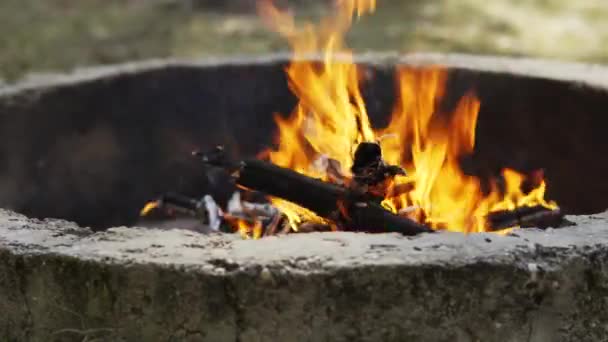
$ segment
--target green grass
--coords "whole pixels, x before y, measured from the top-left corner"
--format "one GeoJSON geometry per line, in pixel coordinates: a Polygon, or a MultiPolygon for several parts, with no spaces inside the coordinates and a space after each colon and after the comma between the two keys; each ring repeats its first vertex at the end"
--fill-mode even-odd
{"type": "MultiPolygon", "coordinates": [[[[267,30],[252,11],[226,13],[203,7],[192,11],[182,0],[0,0],[0,74],[0,78],[15,80],[27,73],[65,70],[80,66],[114,63],[130,60],[172,56],[183,57],[199,57],[207,55],[262,53],[288,49],[287,45],[275,34],[267,30]]],[[[422,51],[443,51],[490,54],[534,56],[567,60],[608,63],[608,45],[602,43],[608,40],[608,1],[602,0],[573,1],[561,0],[378,0],[378,10],[374,15],[362,18],[348,35],[349,43],[357,50],[388,50],[405,52],[422,51]]],[[[317,5],[298,6],[295,13],[313,19],[328,8],[317,5]]]]}

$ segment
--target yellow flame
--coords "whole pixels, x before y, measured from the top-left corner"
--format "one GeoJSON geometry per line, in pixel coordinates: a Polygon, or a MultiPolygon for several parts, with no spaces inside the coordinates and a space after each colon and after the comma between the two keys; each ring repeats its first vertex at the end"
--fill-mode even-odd
{"type": "Polygon", "coordinates": [[[520,206],[538,204],[552,208],[557,206],[544,200],[545,185],[544,180],[539,187],[525,195],[522,190],[524,176],[512,170],[507,169],[503,171],[505,190],[504,194],[496,187],[488,194],[484,194],[479,179],[463,173],[460,167],[461,158],[472,153],[475,145],[475,133],[480,103],[474,94],[468,94],[462,97],[452,113],[442,113],[438,107],[438,102],[442,99],[445,89],[446,71],[438,67],[419,70],[403,68],[398,71],[399,99],[388,127],[379,132],[400,132],[399,139],[387,140],[383,147],[387,160],[413,170],[416,186],[413,191],[396,199],[389,199],[396,210],[410,206],[421,207],[425,217],[419,219],[433,227],[466,232],[484,231],[486,227],[485,216],[491,211],[503,209],[513,209],[520,206]],[[408,146],[411,150],[411,161],[406,159],[408,146]]]}
{"type": "MultiPolygon", "coordinates": [[[[486,227],[486,216],[490,211],[537,204],[554,208],[556,203],[544,201],[545,183],[525,195],[520,188],[525,177],[512,170],[504,170],[503,175],[507,191],[501,192],[496,185],[489,194],[483,192],[480,180],[463,172],[459,164],[462,157],[472,153],[475,145],[475,131],[480,105],[478,98],[473,94],[465,94],[451,113],[443,113],[438,105],[445,93],[446,71],[440,67],[420,69],[402,68],[397,71],[398,99],[387,127],[374,130],[371,126],[366,107],[359,88],[360,75],[351,52],[344,43],[344,35],[352,23],[353,17],[372,12],[376,6],[375,0],[338,0],[334,15],[322,19],[318,26],[308,23],[298,27],[291,15],[274,7],[270,1],[262,1],[259,8],[265,22],[289,41],[294,53],[292,62],[286,69],[289,87],[299,100],[290,117],[274,115],[278,127],[277,148],[266,153],[273,163],[313,177],[329,180],[322,170],[312,168],[314,160],[323,153],[346,167],[352,165],[354,148],[361,142],[380,140],[385,160],[390,163],[403,166],[412,174],[395,182],[416,182],[413,190],[399,196],[388,198],[382,203],[384,207],[397,213],[402,209],[410,207],[420,208],[406,214],[434,228],[468,232],[484,231],[486,227]],[[307,61],[306,56],[322,51],[324,57],[322,63],[307,61]],[[380,139],[387,136],[397,137],[389,139],[380,139]]],[[[285,213],[294,227],[303,219],[320,219],[301,207],[279,199],[271,199],[274,204],[285,213]]],[[[346,176],[351,176],[348,170],[343,170],[346,176]]]]}
{"type": "Polygon", "coordinates": [[[243,238],[248,239],[258,239],[262,236],[263,230],[263,224],[259,221],[249,222],[243,219],[239,219],[235,222],[239,233],[243,238]]]}
{"type": "Polygon", "coordinates": [[[158,207],[158,203],[157,201],[153,201],[145,204],[145,205],[140,212],[140,216],[144,216],[148,214],[149,214],[149,212],[158,207]]]}

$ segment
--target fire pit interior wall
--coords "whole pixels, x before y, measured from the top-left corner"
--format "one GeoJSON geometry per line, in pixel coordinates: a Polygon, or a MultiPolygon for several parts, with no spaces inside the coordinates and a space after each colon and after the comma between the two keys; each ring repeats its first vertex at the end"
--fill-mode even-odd
{"type": "MultiPolygon", "coordinates": [[[[190,64],[162,66],[129,71],[111,70],[91,79],[5,92],[0,97],[0,207],[11,208],[30,216],[62,218],[99,229],[112,226],[134,224],[143,203],[161,193],[175,190],[194,197],[210,192],[221,202],[226,200],[230,189],[225,175],[215,171],[205,178],[206,169],[190,157],[191,150],[223,143],[235,156],[250,156],[272,143],[275,126],[272,116],[275,112],[289,114],[296,102],[288,88],[283,69],[287,61],[272,61],[210,66],[190,64]]],[[[608,119],[606,113],[608,94],[603,90],[565,82],[464,69],[450,69],[444,106],[449,106],[468,90],[475,90],[481,101],[475,155],[462,163],[466,171],[478,174],[497,172],[502,167],[511,167],[523,171],[544,168],[548,186],[547,198],[556,200],[567,213],[579,214],[603,211],[608,207],[608,183],[604,180],[608,172],[608,119]]],[[[368,80],[362,87],[372,121],[377,127],[387,121],[395,100],[394,66],[373,64],[366,65],[368,80]]]]}

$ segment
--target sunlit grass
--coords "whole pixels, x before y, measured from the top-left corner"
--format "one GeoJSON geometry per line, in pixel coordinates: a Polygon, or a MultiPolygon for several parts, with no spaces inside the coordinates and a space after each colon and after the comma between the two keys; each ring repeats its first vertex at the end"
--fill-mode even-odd
{"type": "MultiPolygon", "coordinates": [[[[170,56],[197,57],[208,55],[262,53],[288,49],[285,43],[277,36],[266,30],[253,12],[222,13],[204,8],[193,10],[182,0],[1,0],[0,8],[0,78],[15,79],[30,71],[64,70],[78,66],[113,63],[131,60],[170,56]]],[[[602,0],[572,1],[566,0],[379,0],[377,14],[362,19],[347,37],[355,50],[386,50],[406,52],[419,51],[435,51],[534,56],[559,59],[600,62],[608,63],[608,47],[602,43],[608,39],[608,1],[602,0]]],[[[309,0],[306,8],[299,7],[295,10],[302,18],[313,18],[323,10],[317,1],[309,0]]]]}

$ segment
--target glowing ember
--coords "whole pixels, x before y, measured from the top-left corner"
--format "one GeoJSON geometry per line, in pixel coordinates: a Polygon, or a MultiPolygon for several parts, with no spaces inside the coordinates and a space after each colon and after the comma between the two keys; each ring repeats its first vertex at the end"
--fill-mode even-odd
{"type": "Polygon", "coordinates": [[[238,219],[236,225],[238,229],[239,234],[245,239],[258,239],[262,236],[263,228],[261,221],[249,222],[242,219],[238,219]]]}
{"type": "MultiPolygon", "coordinates": [[[[319,156],[326,156],[345,166],[353,165],[353,150],[362,142],[378,141],[382,147],[384,158],[388,163],[404,166],[410,176],[397,178],[391,187],[414,182],[412,191],[384,199],[383,206],[396,213],[402,214],[435,228],[466,232],[484,231],[487,227],[486,216],[490,211],[510,209],[525,205],[540,205],[554,209],[557,204],[544,201],[545,182],[527,194],[520,189],[525,177],[512,170],[503,170],[505,192],[494,183],[490,192],[483,192],[480,179],[463,173],[459,164],[462,157],[472,153],[475,142],[475,131],[480,103],[474,94],[468,94],[461,99],[453,113],[441,113],[437,107],[444,94],[446,71],[440,68],[417,70],[403,68],[398,71],[399,98],[388,126],[382,129],[372,129],[359,88],[360,75],[351,53],[346,47],[343,38],[354,17],[373,11],[376,5],[375,0],[338,0],[334,16],[323,19],[318,26],[310,24],[298,27],[291,15],[278,9],[269,1],[260,2],[259,10],[266,22],[289,41],[294,53],[293,61],[286,69],[290,88],[300,101],[289,118],[274,117],[278,126],[277,149],[264,153],[274,164],[292,169],[306,175],[332,181],[327,172],[314,166],[319,156]],[[306,56],[323,51],[323,63],[306,61],[306,56]]],[[[272,198],[272,202],[288,217],[294,229],[300,221],[323,221],[308,210],[280,199],[272,198]]],[[[348,170],[341,170],[347,178],[353,177],[348,170]]]]}
{"type": "Polygon", "coordinates": [[[154,209],[158,207],[158,203],[157,201],[153,201],[145,204],[145,205],[140,212],[140,216],[145,216],[151,212],[154,209]]]}

